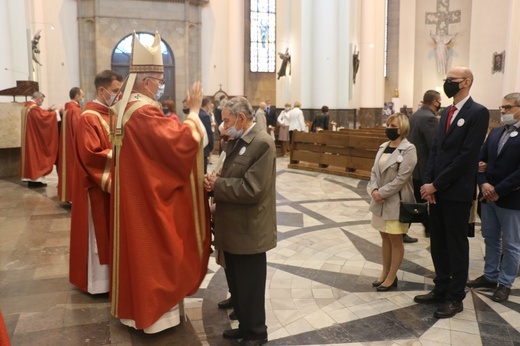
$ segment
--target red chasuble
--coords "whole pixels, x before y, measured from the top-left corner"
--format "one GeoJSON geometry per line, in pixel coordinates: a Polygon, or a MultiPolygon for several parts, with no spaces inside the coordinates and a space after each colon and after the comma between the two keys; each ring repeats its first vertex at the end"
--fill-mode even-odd
{"type": "Polygon", "coordinates": [[[109,264],[109,233],[110,191],[111,179],[110,172],[112,153],[112,146],[109,140],[108,107],[96,102],[88,102],[76,125],[75,137],[76,163],[74,167],[74,184],[72,201],[70,245],[70,259],[69,274],[70,282],[82,290],[87,291],[88,283],[87,268],[88,255],[89,199],[96,235],[97,247],[100,263],[109,264]]]}
{"type": "Polygon", "coordinates": [[[140,94],[132,94],[131,99],[140,101],[128,103],[124,117],[122,146],[115,145],[114,156],[114,179],[111,205],[114,209],[111,224],[113,232],[111,239],[113,253],[111,257],[111,286],[112,314],[117,318],[134,320],[136,329],[144,329],[156,322],[161,316],[176,305],[186,296],[196,293],[206,273],[210,247],[209,212],[206,194],[203,189],[203,150],[202,137],[197,115],[191,113],[183,124],[166,117],[154,101],[140,94]]]}
{"type": "Polygon", "coordinates": [[[25,103],[22,112],[21,137],[21,178],[24,179],[34,180],[51,173],[57,157],[58,151],[58,133],[57,116],[55,111],[47,111],[38,106],[34,101],[30,100],[25,103]]]}
{"type": "Polygon", "coordinates": [[[11,345],[7,332],[3,318],[2,314],[0,312],[0,345],[3,346],[9,346],[11,345]]]}
{"type": "Polygon", "coordinates": [[[82,112],[80,105],[75,101],[66,102],[62,117],[61,126],[59,145],[58,163],[57,167],[58,177],[58,197],[61,202],[72,201],[73,175],[75,157],[74,146],[74,136],[76,124],[82,112]]]}

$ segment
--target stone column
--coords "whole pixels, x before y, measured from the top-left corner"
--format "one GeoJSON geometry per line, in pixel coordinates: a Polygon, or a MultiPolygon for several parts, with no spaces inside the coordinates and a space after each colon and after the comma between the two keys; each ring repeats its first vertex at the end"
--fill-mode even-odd
{"type": "Polygon", "coordinates": [[[511,92],[520,90],[520,43],[520,21],[518,21],[517,13],[520,11],[520,3],[517,1],[511,1],[511,6],[510,4],[508,23],[509,30],[507,31],[506,42],[506,52],[503,89],[502,95],[505,95],[511,92]]]}
{"type": "MultiPolygon", "coordinates": [[[[339,31],[338,22],[339,18],[338,9],[338,0],[323,0],[312,2],[312,16],[311,21],[313,28],[310,39],[312,43],[311,56],[311,70],[306,73],[311,73],[311,97],[309,106],[315,109],[319,108],[323,105],[327,105],[334,110],[338,107],[338,68],[338,55],[340,42],[338,41],[339,31]]],[[[349,61],[345,60],[343,63],[348,66],[349,61]]]]}
{"type": "Polygon", "coordinates": [[[416,4],[415,0],[401,0],[399,15],[402,20],[399,21],[398,75],[398,87],[401,106],[406,104],[408,108],[416,109],[416,105],[414,103],[414,91],[417,91],[421,95],[419,99],[420,101],[425,90],[415,90],[414,86],[415,64],[415,26],[412,21],[407,19],[414,18],[416,11],[416,4]]]}
{"type": "Polygon", "coordinates": [[[228,62],[227,66],[228,76],[228,90],[225,90],[232,96],[244,94],[244,22],[244,15],[245,6],[243,0],[229,0],[228,33],[227,31],[229,47],[222,47],[222,49],[227,51],[228,62]]]}
{"type": "Polygon", "coordinates": [[[361,31],[360,54],[361,60],[358,79],[360,84],[360,112],[357,125],[365,126],[372,126],[380,124],[381,120],[381,112],[384,101],[384,77],[383,73],[384,65],[384,42],[385,8],[382,1],[374,0],[363,0],[361,4],[361,31]]]}

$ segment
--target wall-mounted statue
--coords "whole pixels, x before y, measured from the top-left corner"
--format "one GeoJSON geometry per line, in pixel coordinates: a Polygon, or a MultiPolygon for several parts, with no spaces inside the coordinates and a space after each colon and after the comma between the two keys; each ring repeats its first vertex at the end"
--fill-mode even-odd
{"type": "Polygon", "coordinates": [[[449,25],[459,23],[461,22],[461,10],[450,10],[450,0],[436,0],[436,12],[425,12],[425,25],[435,25],[435,35],[430,30],[430,36],[436,46],[437,69],[439,74],[445,75],[448,69],[448,46],[457,35],[457,33],[453,34],[449,34],[449,25]]]}
{"type": "Polygon", "coordinates": [[[356,76],[359,69],[360,60],[359,57],[359,51],[354,50],[353,57],[353,82],[355,85],[356,81],[356,76]]]}
{"type": "Polygon", "coordinates": [[[438,34],[432,34],[430,31],[430,36],[436,45],[437,70],[440,74],[445,75],[447,71],[448,55],[448,45],[457,35],[457,33],[452,35],[446,34],[442,31],[438,34]]]}
{"type": "Polygon", "coordinates": [[[39,41],[41,37],[40,33],[41,31],[41,29],[37,31],[33,38],[31,42],[32,44],[32,57],[33,61],[37,63],[38,65],[42,66],[42,64],[40,63],[38,58],[40,53],[39,46],[39,41]]]}
{"type": "MultiPolygon", "coordinates": [[[[283,76],[286,76],[286,72],[288,65],[289,63],[290,65],[291,57],[289,53],[289,48],[287,48],[285,53],[281,53],[279,52],[278,54],[282,60],[282,64],[278,73],[278,79],[283,76]]],[[[288,75],[290,75],[290,67],[287,74],[288,75]]]]}

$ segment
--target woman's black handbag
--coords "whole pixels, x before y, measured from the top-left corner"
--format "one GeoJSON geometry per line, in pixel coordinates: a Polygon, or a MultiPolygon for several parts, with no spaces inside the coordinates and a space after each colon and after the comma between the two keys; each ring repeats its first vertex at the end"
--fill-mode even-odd
{"type": "Polygon", "coordinates": [[[428,214],[428,203],[407,203],[400,201],[399,219],[400,223],[420,223],[424,222],[428,214]]]}

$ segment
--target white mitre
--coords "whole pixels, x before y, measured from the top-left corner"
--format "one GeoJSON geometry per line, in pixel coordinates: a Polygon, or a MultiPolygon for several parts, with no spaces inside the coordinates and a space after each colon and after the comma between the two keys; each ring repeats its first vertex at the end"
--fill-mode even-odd
{"type": "Polygon", "coordinates": [[[145,46],[137,39],[135,30],[133,33],[133,43],[130,69],[129,73],[145,73],[149,72],[164,73],[163,60],[160,44],[161,42],[160,34],[156,32],[154,41],[151,46],[145,46]]]}

